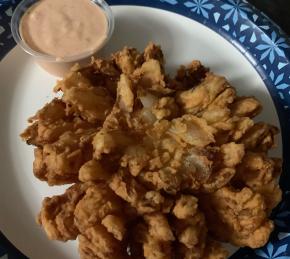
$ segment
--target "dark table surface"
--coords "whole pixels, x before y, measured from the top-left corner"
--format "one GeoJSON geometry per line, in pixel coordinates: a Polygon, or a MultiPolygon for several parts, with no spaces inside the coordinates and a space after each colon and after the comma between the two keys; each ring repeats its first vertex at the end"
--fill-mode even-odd
{"type": "Polygon", "coordinates": [[[247,1],[251,3],[266,14],[275,22],[290,36],[290,0],[249,0],[247,1]]]}

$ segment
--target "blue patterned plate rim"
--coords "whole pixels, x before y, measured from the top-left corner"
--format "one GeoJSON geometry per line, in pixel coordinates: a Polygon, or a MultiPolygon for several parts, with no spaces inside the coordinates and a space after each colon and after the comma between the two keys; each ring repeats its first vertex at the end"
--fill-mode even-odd
{"type": "MultiPolygon", "coordinates": [[[[272,217],[275,223],[275,230],[271,236],[270,241],[262,248],[254,250],[246,248],[242,248],[230,258],[261,258],[290,259],[290,163],[286,160],[290,155],[290,135],[290,129],[290,39],[271,19],[251,5],[245,0],[108,0],[107,2],[112,5],[134,5],[150,7],[166,10],[185,16],[198,22],[208,27],[222,36],[231,43],[244,55],[257,71],[260,75],[268,89],[274,102],[279,117],[282,133],[284,166],[283,167],[283,173],[280,180],[280,185],[283,191],[283,200],[273,212],[272,217]]],[[[11,36],[9,25],[12,13],[14,9],[20,1],[18,0],[0,0],[0,60],[16,45],[11,36]]],[[[9,258],[14,258],[21,259],[26,257],[22,254],[0,233],[0,259],[9,258]]]]}

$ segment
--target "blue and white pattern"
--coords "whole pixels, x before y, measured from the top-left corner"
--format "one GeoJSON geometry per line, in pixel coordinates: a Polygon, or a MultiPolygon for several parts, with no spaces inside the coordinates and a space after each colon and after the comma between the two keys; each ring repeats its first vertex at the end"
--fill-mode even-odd
{"type": "Polygon", "coordinates": [[[226,11],[226,13],[224,17],[224,20],[232,19],[233,23],[236,25],[240,16],[243,18],[248,18],[248,13],[252,13],[252,9],[248,7],[246,3],[240,0],[229,0],[228,3],[221,5],[221,8],[226,11]]]}
{"type": "Polygon", "coordinates": [[[188,1],[184,3],[185,6],[192,9],[190,10],[193,12],[197,12],[195,13],[200,14],[204,17],[208,19],[209,17],[208,11],[210,11],[213,7],[214,9],[214,5],[207,0],[191,0],[193,1],[188,1]]]}
{"type": "Polygon", "coordinates": [[[259,249],[255,252],[256,254],[257,255],[263,258],[272,259],[270,258],[281,259],[285,259],[288,257],[284,255],[288,246],[288,244],[286,244],[279,246],[276,250],[274,247],[272,243],[270,242],[269,242],[266,247],[265,250],[261,249],[259,249]]]}
{"type": "Polygon", "coordinates": [[[278,232],[276,239],[276,243],[279,242],[279,246],[273,244],[272,242],[268,242],[268,243],[264,248],[258,249],[255,252],[255,254],[259,257],[257,258],[276,259],[289,259],[289,253],[287,252],[290,240],[290,233],[280,232],[279,234],[278,232]]]}
{"type": "MultiPolygon", "coordinates": [[[[276,107],[279,117],[282,131],[283,141],[283,153],[284,157],[283,174],[281,178],[280,184],[283,191],[283,200],[279,206],[272,212],[272,217],[276,225],[274,233],[271,235],[271,239],[265,247],[255,250],[245,249],[241,249],[234,255],[230,258],[261,258],[290,259],[290,164],[289,160],[290,154],[290,113],[289,109],[290,105],[290,45],[289,38],[265,15],[257,10],[245,0],[108,0],[109,4],[116,5],[122,5],[131,4],[154,7],[178,13],[197,21],[214,30],[223,36],[241,51],[248,59],[258,72],[268,88],[276,107]]],[[[19,0],[0,0],[0,60],[15,44],[11,37],[9,25],[12,12],[19,0]]],[[[0,232],[0,259],[13,258],[22,259],[27,257],[20,254],[8,241],[0,232]]]]}
{"type": "Polygon", "coordinates": [[[281,37],[280,38],[278,37],[276,32],[272,30],[271,37],[272,38],[270,38],[264,34],[260,36],[263,43],[262,43],[256,46],[256,49],[260,50],[262,52],[260,60],[262,60],[266,58],[268,58],[272,65],[276,57],[280,57],[285,58],[285,54],[284,49],[290,48],[288,47],[290,46],[286,44],[286,42],[285,38],[281,37]]]}

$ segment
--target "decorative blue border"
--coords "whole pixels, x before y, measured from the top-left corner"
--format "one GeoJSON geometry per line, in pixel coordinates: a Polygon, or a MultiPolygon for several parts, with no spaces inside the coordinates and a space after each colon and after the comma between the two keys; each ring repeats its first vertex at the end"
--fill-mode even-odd
{"type": "MultiPolygon", "coordinates": [[[[284,164],[280,184],[283,191],[283,200],[279,206],[272,212],[272,217],[276,224],[275,230],[266,246],[260,249],[254,250],[245,248],[240,250],[230,258],[261,258],[290,259],[290,164],[287,159],[290,154],[290,114],[290,42],[288,37],[264,14],[256,9],[245,0],[108,0],[108,3],[114,5],[136,5],[153,7],[166,10],[183,15],[199,22],[219,33],[230,42],[245,56],[258,72],[265,83],[271,95],[276,107],[278,113],[282,131],[284,164]]],[[[9,25],[12,13],[19,0],[0,0],[0,60],[16,45],[11,37],[9,25]]],[[[21,259],[26,257],[19,254],[15,255],[10,252],[15,250],[11,244],[7,246],[7,240],[3,241],[0,234],[0,257],[8,252],[10,258],[14,258],[21,259]]]]}

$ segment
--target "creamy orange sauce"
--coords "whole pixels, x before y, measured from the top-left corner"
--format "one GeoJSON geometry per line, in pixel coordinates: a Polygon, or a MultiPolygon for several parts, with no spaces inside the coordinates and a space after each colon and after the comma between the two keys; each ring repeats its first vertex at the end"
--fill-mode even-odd
{"type": "Polygon", "coordinates": [[[100,7],[88,0],[41,0],[30,8],[22,18],[20,24],[20,31],[22,39],[24,40],[29,47],[36,51],[54,56],[58,58],[63,58],[70,57],[84,53],[95,51],[103,42],[106,39],[108,27],[107,19],[105,13],[100,7]]]}

